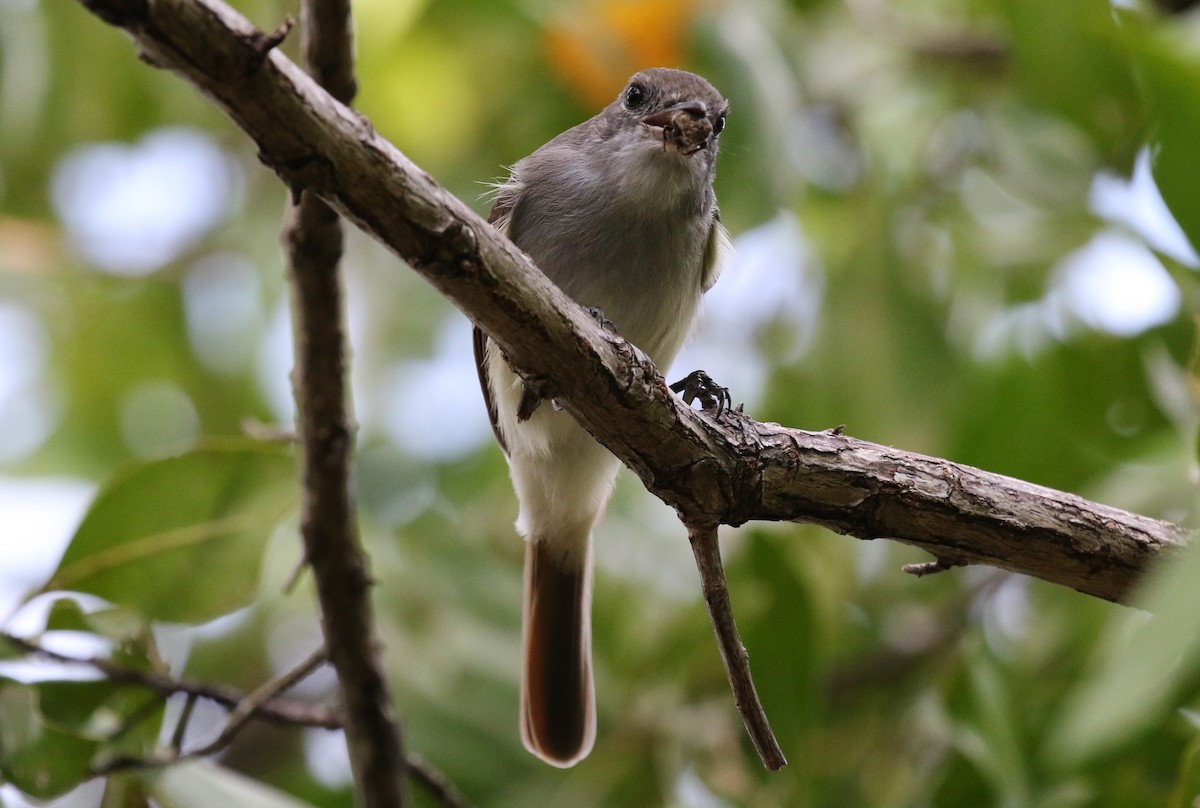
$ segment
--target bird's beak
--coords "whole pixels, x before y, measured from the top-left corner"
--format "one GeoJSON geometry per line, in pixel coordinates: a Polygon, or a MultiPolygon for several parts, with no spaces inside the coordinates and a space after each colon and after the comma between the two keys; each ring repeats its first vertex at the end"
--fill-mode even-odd
{"type": "Polygon", "coordinates": [[[705,103],[699,100],[686,100],[641,118],[641,122],[648,127],[660,129],[664,148],[674,147],[681,153],[688,156],[708,147],[713,127],[707,116],[707,109],[705,103]]]}
{"type": "Polygon", "coordinates": [[[671,124],[678,118],[686,116],[694,120],[702,119],[707,117],[707,109],[704,101],[694,100],[678,102],[672,106],[643,118],[642,123],[652,126],[663,127],[671,124]]]}

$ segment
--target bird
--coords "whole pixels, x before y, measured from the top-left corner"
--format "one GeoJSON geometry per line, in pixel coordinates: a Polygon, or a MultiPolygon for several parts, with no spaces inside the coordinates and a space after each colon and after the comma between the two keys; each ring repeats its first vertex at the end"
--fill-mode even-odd
{"type": "MultiPolygon", "coordinates": [[[[558,135],[510,168],[507,178],[498,184],[489,219],[560,289],[649,356],[658,368],[667,368],[692,330],[703,294],[714,284],[733,247],[721,220],[713,186],[719,142],[729,111],[729,102],[702,76],[676,69],[651,67],[632,76],[614,101],[591,118],[558,135]]],[[[506,456],[520,508],[516,528],[525,539],[520,734],[527,750],[560,769],[573,766],[590,753],[597,733],[591,644],[592,532],[610,498],[620,462],[553,401],[546,403],[526,387],[496,344],[476,325],[472,342],[480,384],[495,435],[506,456]]]]}

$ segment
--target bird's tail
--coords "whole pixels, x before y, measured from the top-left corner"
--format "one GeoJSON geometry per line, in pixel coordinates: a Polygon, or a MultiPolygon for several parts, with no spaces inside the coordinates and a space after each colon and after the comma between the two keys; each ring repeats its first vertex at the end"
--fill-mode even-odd
{"type": "Polygon", "coordinates": [[[591,648],[591,561],[590,538],[586,541],[586,551],[564,557],[550,549],[551,544],[531,537],[526,544],[524,575],[523,638],[524,656],[521,690],[521,737],[528,750],[552,765],[563,768],[572,766],[588,755],[594,743],[596,727],[591,648]]]}

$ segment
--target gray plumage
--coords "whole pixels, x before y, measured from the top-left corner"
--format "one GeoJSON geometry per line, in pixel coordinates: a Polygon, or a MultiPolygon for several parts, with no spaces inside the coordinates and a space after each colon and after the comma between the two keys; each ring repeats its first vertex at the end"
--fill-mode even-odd
{"type": "MultiPolygon", "coordinates": [[[[508,180],[499,187],[491,218],[567,294],[582,305],[600,308],[619,333],[647,353],[665,371],[691,330],[702,294],[716,279],[729,247],[712,188],[719,137],[729,105],[705,79],[687,72],[658,68],[636,73],[617,99],[597,115],[556,137],[514,166],[508,180]]],[[[477,328],[475,348],[481,383],[497,437],[506,452],[521,511],[516,525],[528,544],[526,552],[521,732],[527,749],[556,766],[571,766],[590,752],[595,733],[590,641],[591,529],[605,509],[619,463],[566,413],[541,405],[525,421],[517,418],[524,388],[503,357],[477,328]]]]}

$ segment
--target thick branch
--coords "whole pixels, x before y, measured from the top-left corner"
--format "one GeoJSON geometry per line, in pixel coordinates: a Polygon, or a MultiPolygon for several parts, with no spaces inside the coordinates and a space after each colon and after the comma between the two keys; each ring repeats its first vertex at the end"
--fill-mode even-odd
{"type": "Polygon", "coordinates": [[[263,160],[289,184],[316,192],[407,261],[492,336],[535,385],[550,393],[639,476],[652,492],[678,509],[686,522],[740,524],[753,519],[809,521],[861,538],[891,537],[926,549],[946,563],[984,563],[1028,574],[1104,598],[1122,601],[1149,562],[1178,547],[1186,538],[1180,527],[947,461],[902,452],[833,433],[812,433],[759,423],[731,413],[719,422],[685,407],[671,396],[651,364],[627,344],[603,331],[534,269],[526,257],[383,139],[363,119],[333,100],[283,56],[254,47],[263,35],[219,0],[80,0],[103,18],[128,30],[150,61],[180,73],[215,101],[257,142],[263,160]]]}

